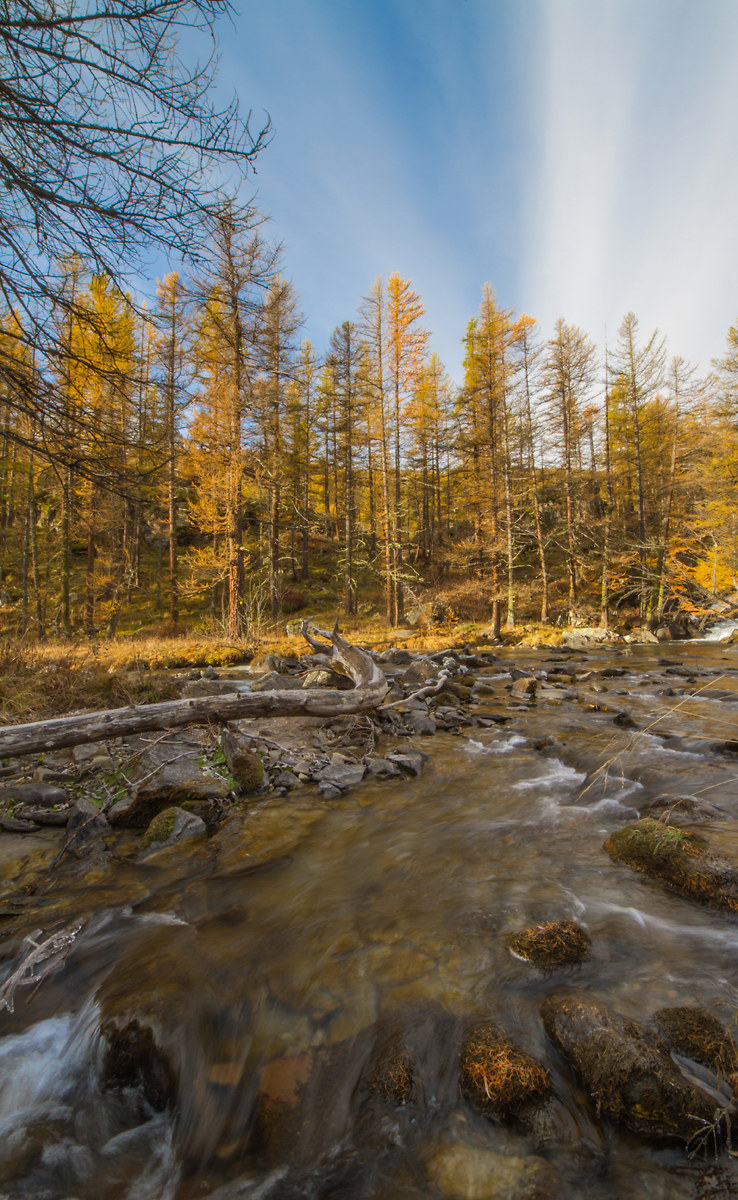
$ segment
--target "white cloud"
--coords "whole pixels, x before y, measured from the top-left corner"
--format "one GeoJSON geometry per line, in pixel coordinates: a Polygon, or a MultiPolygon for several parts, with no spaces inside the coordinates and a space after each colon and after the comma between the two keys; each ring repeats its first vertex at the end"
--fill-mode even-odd
{"type": "Polygon", "coordinates": [[[624,312],[634,310],[645,332],[658,325],[668,335],[670,350],[709,366],[710,357],[721,352],[725,334],[738,309],[736,282],[738,159],[736,144],[738,6],[711,0],[698,6],[655,0],[638,8],[624,3],[585,4],[575,0],[549,0],[545,7],[545,73],[537,96],[545,131],[542,152],[530,168],[530,240],[526,242],[521,288],[528,308],[548,327],[558,315],[583,326],[595,338],[614,337],[624,312]]]}

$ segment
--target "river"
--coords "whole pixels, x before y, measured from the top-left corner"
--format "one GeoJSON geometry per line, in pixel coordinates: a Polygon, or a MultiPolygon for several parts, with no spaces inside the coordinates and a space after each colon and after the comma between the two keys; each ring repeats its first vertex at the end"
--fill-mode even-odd
{"type": "MultiPolygon", "coordinates": [[[[64,904],[88,920],[62,963],[34,987],[16,990],[14,1012],[0,1012],[0,1198],[40,1200],[254,1200],[258,1197],[377,1200],[440,1200],[442,1196],[592,1200],[686,1200],[738,1196],[738,1165],[728,1151],[689,1159],[680,1146],[643,1141],[599,1117],[541,1027],[540,1004],[549,992],[563,986],[581,989],[626,1018],[644,1020],[664,1005],[704,1005],[729,1026],[738,1018],[738,924],[730,914],[699,907],[611,860],[602,848],[605,838],[661,796],[707,801],[718,810],[698,827],[717,849],[738,861],[738,760],[714,747],[737,736],[738,648],[697,641],[664,646],[597,647],[587,651],[516,651],[515,662],[559,682],[558,694],[532,703],[512,703],[504,670],[491,676],[499,695],[482,699],[476,711],[510,719],[416,741],[431,759],[417,779],[364,782],[334,802],[285,797],[284,820],[298,825],[288,852],[259,870],[219,869],[194,845],[151,865],[120,861],[114,886],[93,876],[76,883],[64,904]],[[548,1131],[491,1121],[475,1112],[458,1090],[460,1031],[473,1016],[489,1016],[551,1071],[558,1116],[548,1131]],[[152,1020],[168,1063],[158,1089],[132,1073],[127,1086],[112,1086],[99,1025],[124,1010],[152,1020]],[[592,956],[576,968],[546,975],[510,954],[504,935],[525,926],[568,917],[580,922],[592,938],[592,956]],[[418,1079],[413,1102],[402,1107],[386,1102],[372,1085],[378,1055],[400,1035],[412,1049],[418,1079]],[[489,1164],[487,1190],[466,1180],[464,1162],[489,1164]],[[565,672],[589,670],[594,675],[570,683],[565,672]]],[[[19,965],[25,948],[10,936],[3,948],[0,983],[19,965]]],[[[43,932],[44,910],[32,918],[43,932]]]]}

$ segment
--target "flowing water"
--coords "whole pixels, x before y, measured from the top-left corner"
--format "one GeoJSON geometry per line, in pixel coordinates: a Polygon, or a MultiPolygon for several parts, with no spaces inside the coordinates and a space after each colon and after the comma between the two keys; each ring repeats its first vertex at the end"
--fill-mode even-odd
{"type": "MultiPolygon", "coordinates": [[[[0,1012],[0,1197],[42,1200],[177,1200],[285,1197],[438,1200],[442,1196],[692,1199],[738,1196],[738,1165],[728,1151],[690,1160],[679,1146],[646,1142],[600,1119],[546,1036],[539,1017],[542,999],[559,986],[581,988],[625,1017],[646,1020],[661,1005],[700,1004],[731,1025],[738,1013],[738,925],[732,916],[690,903],[609,859],[601,844],[658,796],[704,799],[722,811],[699,826],[716,848],[738,860],[738,763],[713,745],[737,737],[738,649],[697,642],[664,647],[520,652],[515,659],[556,679],[572,664],[597,675],[528,705],[511,703],[504,674],[491,676],[500,698],[484,697],[475,712],[510,719],[418,741],[431,760],[419,778],[363,783],[334,803],[295,794],[269,803],[285,851],[256,870],[233,853],[217,857],[193,845],[147,864],[120,858],[112,876],[92,869],[28,920],[42,932],[63,909],[66,920],[86,914],[86,924],[56,969],[14,993],[13,1011],[0,1012]],[[458,1090],[458,1057],[465,1021],[488,1016],[550,1069],[556,1096],[555,1117],[547,1129],[492,1122],[476,1114],[458,1090]],[[563,917],[582,922],[592,938],[593,954],[581,966],[547,976],[509,954],[505,933],[563,917]],[[100,1025],[133,1017],[156,1032],[148,1069],[112,1072],[100,1025]],[[383,1053],[400,1035],[411,1048],[419,1071],[415,1102],[398,1108],[371,1086],[383,1053]],[[470,1193],[465,1164],[488,1164],[487,1190],[470,1193]],[[535,1164],[544,1190],[525,1184],[535,1164]],[[623,710],[639,729],[613,723],[623,710]]],[[[28,950],[17,911],[0,976],[9,977],[28,950]]]]}

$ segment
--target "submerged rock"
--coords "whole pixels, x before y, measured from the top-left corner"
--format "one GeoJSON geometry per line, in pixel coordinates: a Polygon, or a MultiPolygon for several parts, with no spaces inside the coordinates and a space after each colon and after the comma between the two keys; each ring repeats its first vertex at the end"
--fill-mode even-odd
{"type": "Polygon", "coordinates": [[[546,1200],[560,1193],[556,1189],[556,1176],[549,1163],[539,1157],[533,1156],[527,1158],[462,1143],[453,1143],[439,1148],[429,1158],[426,1168],[429,1179],[447,1200],[546,1200]]]}
{"type": "Polygon", "coordinates": [[[375,1055],[371,1065],[369,1080],[370,1090],[382,1099],[398,1107],[402,1107],[415,1102],[417,1091],[416,1077],[417,1067],[415,1056],[399,1035],[385,1043],[375,1055]]]}
{"type": "Polygon", "coordinates": [[[706,842],[690,831],[646,817],[635,823],[613,833],[603,845],[612,858],[645,873],[679,894],[694,900],[731,911],[738,911],[738,869],[726,860],[713,855],[708,849],[706,842]]]}
{"type": "Polygon", "coordinates": [[[546,1033],[575,1069],[598,1112],[642,1135],[679,1138],[687,1144],[714,1124],[716,1104],[712,1098],[689,1082],[677,1068],[664,1041],[641,1024],[621,1019],[587,998],[573,994],[552,994],[545,999],[541,1010],[546,1033]]]}
{"type": "Polygon", "coordinates": [[[548,922],[508,935],[506,941],[509,949],[517,956],[544,970],[552,970],[556,968],[577,964],[587,958],[591,950],[591,942],[589,936],[583,928],[571,919],[558,922],[548,922]]]}
{"type": "Polygon", "coordinates": [[[733,1075],[738,1071],[738,1051],[732,1037],[720,1022],[705,1008],[685,1006],[681,1007],[666,1007],[657,1011],[654,1016],[659,1032],[673,1049],[712,1070],[720,1078],[724,1079],[733,1075]]]}
{"type": "Polygon", "coordinates": [[[549,1096],[551,1084],[548,1072],[530,1055],[515,1043],[507,1039],[494,1022],[486,1021],[474,1026],[467,1035],[461,1050],[460,1069],[462,1089],[474,1106],[485,1115],[498,1118],[524,1115],[526,1109],[535,1107],[549,1096]]]}

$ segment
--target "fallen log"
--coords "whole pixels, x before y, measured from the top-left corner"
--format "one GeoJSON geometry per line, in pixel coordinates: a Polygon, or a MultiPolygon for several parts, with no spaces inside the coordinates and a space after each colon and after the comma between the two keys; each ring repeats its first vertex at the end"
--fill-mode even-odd
{"type": "MultiPolygon", "coordinates": [[[[274,716],[339,716],[367,710],[380,704],[389,687],[382,671],[365,652],[347,642],[338,634],[337,627],[330,634],[311,626],[312,631],[330,641],[330,656],[325,657],[331,666],[339,666],[353,681],[354,687],[349,690],[315,688],[253,693],[232,693],[145,705],[137,705],[0,728],[0,759],[63,748],[104,739],[191,724],[206,724],[211,721],[224,722],[240,718],[274,716]]],[[[312,638],[305,622],[303,634],[313,649],[326,650],[312,638]]]]}

